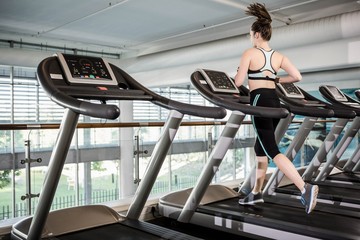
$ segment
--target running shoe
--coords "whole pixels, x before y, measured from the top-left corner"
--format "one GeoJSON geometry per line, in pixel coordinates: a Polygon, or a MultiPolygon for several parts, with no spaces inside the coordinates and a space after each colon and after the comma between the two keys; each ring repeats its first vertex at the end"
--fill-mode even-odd
{"type": "Polygon", "coordinates": [[[317,197],[319,189],[317,185],[306,184],[305,187],[305,193],[301,195],[301,202],[305,207],[305,212],[309,214],[315,208],[317,201],[317,197]]]}
{"type": "Polygon", "coordinates": [[[263,198],[262,193],[253,194],[252,192],[249,194],[244,198],[239,200],[239,204],[242,205],[254,205],[256,203],[262,203],[264,202],[263,198]]]}

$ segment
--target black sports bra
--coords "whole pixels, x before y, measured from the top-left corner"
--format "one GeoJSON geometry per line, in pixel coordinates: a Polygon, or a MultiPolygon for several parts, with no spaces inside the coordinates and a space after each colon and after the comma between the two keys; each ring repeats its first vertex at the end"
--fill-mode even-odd
{"type": "Polygon", "coordinates": [[[258,70],[248,70],[248,79],[251,80],[266,80],[275,81],[277,76],[276,77],[277,73],[273,68],[271,64],[271,58],[274,52],[275,52],[273,49],[269,51],[267,51],[262,48],[256,48],[259,49],[264,55],[265,59],[265,63],[263,67],[258,70]],[[264,75],[263,71],[270,71],[272,74],[269,76],[264,75]]]}

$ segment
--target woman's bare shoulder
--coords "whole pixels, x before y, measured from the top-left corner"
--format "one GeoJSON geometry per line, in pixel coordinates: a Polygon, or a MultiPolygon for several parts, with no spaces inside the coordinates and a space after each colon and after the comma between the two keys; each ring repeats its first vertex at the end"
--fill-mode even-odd
{"type": "Polygon", "coordinates": [[[255,48],[250,48],[246,49],[243,53],[243,56],[254,56],[252,55],[257,54],[258,50],[255,48]]]}
{"type": "Polygon", "coordinates": [[[258,52],[260,51],[256,48],[254,47],[251,48],[248,48],[245,52],[253,53],[258,52]]]}
{"type": "Polygon", "coordinates": [[[282,62],[286,57],[286,56],[279,52],[275,51],[273,55],[274,56],[274,60],[275,58],[278,62],[282,62]]]}
{"type": "Polygon", "coordinates": [[[282,53],[275,50],[274,53],[274,54],[276,57],[280,57],[283,58],[284,56],[282,53]]]}

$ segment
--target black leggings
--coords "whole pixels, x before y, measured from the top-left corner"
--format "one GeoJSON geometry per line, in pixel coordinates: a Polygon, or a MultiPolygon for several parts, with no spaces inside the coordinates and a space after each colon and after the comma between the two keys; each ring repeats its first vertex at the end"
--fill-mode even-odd
{"type": "MultiPolygon", "coordinates": [[[[255,149],[256,156],[260,157],[265,156],[272,160],[276,155],[280,153],[278,146],[277,146],[274,133],[280,119],[274,118],[256,117],[252,116],[252,122],[254,126],[257,137],[254,149],[255,149]]],[[[280,102],[275,90],[266,88],[259,88],[261,89],[256,89],[250,92],[250,99],[251,105],[256,106],[271,107],[276,108],[280,108],[280,102]]]]}

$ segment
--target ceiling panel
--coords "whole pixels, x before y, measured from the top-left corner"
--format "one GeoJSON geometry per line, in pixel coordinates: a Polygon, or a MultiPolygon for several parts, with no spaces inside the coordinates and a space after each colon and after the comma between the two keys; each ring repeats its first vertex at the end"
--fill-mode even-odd
{"type": "Polygon", "coordinates": [[[70,22],[65,26],[57,28],[46,34],[46,36],[53,37],[67,37],[69,36],[86,39],[88,41],[109,42],[108,37],[111,43],[116,40],[118,44],[129,47],[139,44],[198,29],[204,26],[221,23],[232,18],[231,16],[237,14],[238,10],[222,4],[211,1],[203,0],[192,1],[164,0],[151,1],[152,3],[150,8],[148,0],[139,0],[135,1],[128,1],[123,4],[114,6],[87,17],[70,22]],[[77,36],[80,32],[82,36],[77,36]]]}
{"type": "MultiPolygon", "coordinates": [[[[0,40],[10,40],[55,45],[64,45],[75,48],[82,47],[92,49],[101,49],[106,48],[118,52],[132,52],[136,54],[144,54],[192,45],[247,33],[253,19],[245,15],[243,8],[253,1],[237,0],[123,0],[113,1],[91,0],[0,0],[0,40]]],[[[273,27],[285,25],[285,21],[292,20],[291,24],[304,21],[335,15],[360,9],[359,1],[353,0],[301,0],[263,0],[275,19],[273,23],[273,27]]]]}
{"type": "Polygon", "coordinates": [[[36,34],[46,32],[59,27],[64,26],[69,22],[76,21],[74,20],[88,16],[105,8],[108,6],[108,2],[93,0],[79,0],[75,1],[69,0],[63,0],[59,1],[55,0],[34,0],[30,1],[24,0],[2,0],[0,3],[0,30],[23,33],[22,32],[36,34]]]}

